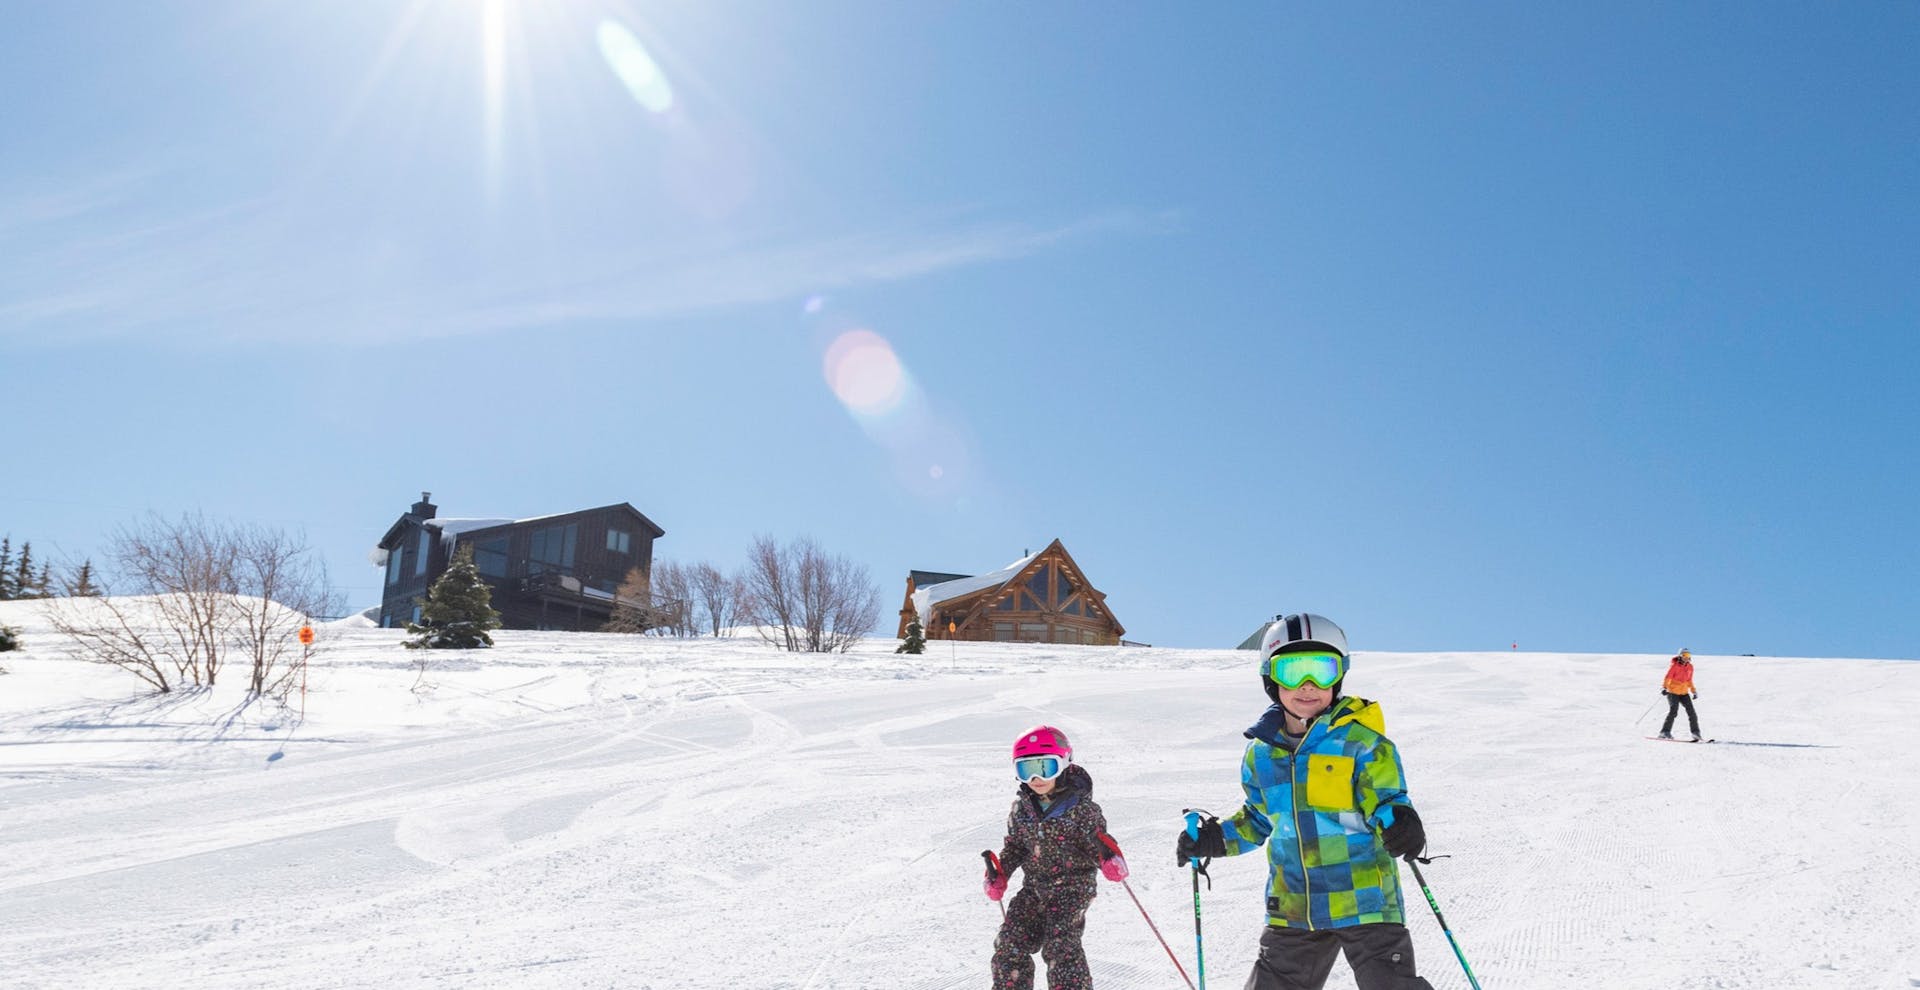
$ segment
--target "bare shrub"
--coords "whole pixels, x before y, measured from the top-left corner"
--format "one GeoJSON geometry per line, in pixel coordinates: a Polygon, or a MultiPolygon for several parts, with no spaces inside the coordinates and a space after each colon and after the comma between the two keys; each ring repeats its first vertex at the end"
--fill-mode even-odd
{"type": "Polygon", "coordinates": [[[601,627],[600,631],[633,634],[641,634],[665,625],[670,618],[654,607],[650,579],[646,572],[637,566],[629,570],[615,592],[615,603],[608,622],[601,627]]]}
{"type": "Polygon", "coordinates": [[[675,562],[663,561],[653,563],[651,571],[651,604],[661,620],[652,631],[658,635],[680,637],[691,637],[699,634],[693,615],[693,601],[690,586],[689,569],[675,562]]]}
{"type": "Polygon", "coordinates": [[[746,614],[767,641],[792,652],[845,652],[873,629],[879,610],[879,592],[866,568],[841,555],[828,554],[809,538],[801,538],[783,548],[769,536],[758,536],[751,547],[744,582],[747,594],[746,614]]]}
{"type": "Polygon", "coordinates": [[[214,687],[232,649],[248,663],[248,692],[283,697],[292,684],[284,659],[299,650],[297,632],[310,616],[337,611],[340,599],[329,587],[325,569],[301,538],[276,529],[218,523],[192,512],[171,521],[157,515],[117,530],[109,540],[106,554],[117,576],[111,588],[131,597],[114,599],[103,586],[101,597],[50,598],[44,610],[54,628],[77,644],[81,659],[125,668],[163,693],[182,686],[214,687]]]}
{"type": "Polygon", "coordinates": [[[711,563],[703,562],[691,567],[689,574],[690,591],[703,625],[716,637],[732,636],[732,628],[737,622],[745,593],[742,578],[726,575],[711,563]]]}
{"type": "Polygon", "coordinates": [[[311,651],[298,642],[298,631],[313,616],[337,614],[344,606],[344,597],[330,586],[325,565],[304,543],[278,530],[255,527],[238,527],[227,534],[235,546],[234,582],[238,593],[231,600],[234,612],[229,633],[249,664],[249,693],[286,699],[299,671],[298,663],[284,662],[290,657],[302,663],[311,651]]]}

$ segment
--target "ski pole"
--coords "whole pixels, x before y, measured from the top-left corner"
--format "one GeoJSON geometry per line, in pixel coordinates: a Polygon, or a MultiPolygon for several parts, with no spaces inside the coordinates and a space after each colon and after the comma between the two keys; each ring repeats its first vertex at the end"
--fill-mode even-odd
{"type": "Polygon", "coordinates": [[[1659,702],[1656,701],[1653,705],[1650,706],[1635,722],[1636,727],[1640,722],[1644,720],[1646,716],[1652,712],[1659,702]]]}
{"type": "Polygon", "coordinates": [[[1124,878],[1120,881],[1140,911],[1153,933],[1176,967],[1183,979],[1191,989],[1195,986],[1193,981],[1187,974],[1177,958],[1162,936],[1141,902],[1124,878]]]}
{"type": "Polygon", "coordinates": [[[1432,893],[1420,871],[1417,858],[1410,855],[1407,860],[1426,899],[1435,914],[1436,918],[1465,973],[1473,990],[1482,990],[1479,985],[1458,944],[1450,930],[1432,893]]]}
{"type": "MultiPolygon", "coordinates": [[[[1199,858],[1189,858],[1188,862],[1191,868],[1196,942],[1196,970],[1199,979],[1198,990],[1205,990],[1204,952],[1199,878],[1204,871],[1204,864],[1199,858]]],[[[1197,842],[1202,813],[1188,808],[1185,812],[1187,834],[1197,842]]]]}

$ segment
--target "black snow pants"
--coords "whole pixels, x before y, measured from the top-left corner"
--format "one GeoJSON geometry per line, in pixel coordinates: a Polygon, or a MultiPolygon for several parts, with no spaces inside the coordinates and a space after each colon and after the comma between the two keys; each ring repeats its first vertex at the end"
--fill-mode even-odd
{"type": "Polygon", "coordinates": [[[1270,925],[1260,940],[1260,955],[1243,990],[1321,990],[1329,976],[1336,958],[1343,950],[1359,990],[1432,990],[1431,984],[1416,975],[1411,937],[1405,925],[1392,923],[1373,923],[1332,929],[1308,930],[1270,925]]]}
{"type": "Polygon", "coordinates": [[[1086,911],[1096,893],[1096,880],[1092,874],[1043,882],[1029,881],[1012,897],[995,943],[992,959],[993,990],[1034,990],[1035,967],[1032,956],[1037,950],[1046,964],[1049,990],[1091,990],[1092,984],[1088,964],[1081,943],[1086,911]]]}
{"type": "Polygon", "coordinates": [[[1691,733],[1697,737],[1701,734],[1697,715],[1690,696],[1686,694],[1676,694],[1668,691],[1669,711],[1661,730],[1663,734],[1671,734],[1679,709],[1684,706],[1687,715],[1691,733]]]}

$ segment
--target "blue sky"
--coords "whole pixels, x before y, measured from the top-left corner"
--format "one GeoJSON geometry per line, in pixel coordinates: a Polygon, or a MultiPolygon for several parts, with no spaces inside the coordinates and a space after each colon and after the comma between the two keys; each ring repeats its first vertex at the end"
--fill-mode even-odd
{"type": "Polygon", "coordinates": [[[628,500],[667,529],[659,557],[737,566],[754,534],[812,538],[869,566],[891,620],[910,567],[981,573],[1060,537],[1136,640],[1171,646],[1231,645],[1272,612],[1310,609],[1336,618],[1359,650],[1520,649],[1920,657],[1920,527],[1914,508],[1920,301],[1920,5],[1472,5],[1022,5],[399,0],[389,3],[6,4],[0,42],[0,380],[9,408],[0,531],[78,559],[142,512],[207,514],[304,530],[357,606],[378,601],[367,549],[423,489],[451,516],[527,516],[628,500]]]}

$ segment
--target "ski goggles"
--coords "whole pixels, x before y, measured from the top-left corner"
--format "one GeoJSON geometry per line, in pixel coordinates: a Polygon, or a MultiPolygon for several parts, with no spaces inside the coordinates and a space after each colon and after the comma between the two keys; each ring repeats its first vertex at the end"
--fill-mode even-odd
{"type": "Polygon", "coordinates": [[[1323,689],[1330,689],[1342,679],[1346,669],[1346,658],[1338,653],[1316,651],[1278,654],[1270,658],[1267,671],[1270,679],[1286,689],[1296,689],[1309,682],[1323,689]]]}
{"type": "Polygon", "coordinates": [[[1060,757],[1048,755],[1014,759],[1014,767],[1017,779],[1024,781],[1029,781],[1034,779],[1053,780],[1063,773],[1070,761],[1060,757]]]}

